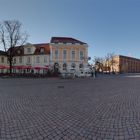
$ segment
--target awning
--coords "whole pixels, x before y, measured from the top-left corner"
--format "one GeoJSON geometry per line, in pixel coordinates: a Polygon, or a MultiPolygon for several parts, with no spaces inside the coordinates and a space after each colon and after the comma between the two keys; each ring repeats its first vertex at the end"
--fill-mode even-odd
{"type": "Polygon", "coordinates": [[[47,65],[46,64],[43,68],[43,69],[48,70],[49,66],[47,65]]]}
{"type": "Polygon", "coordinates": [[[40,70],[42,68],[38,66],[34,66],[33,69],[38,70],[40,70]]]}
{"type": "Polygon", "coordinates": [[[22,66],[12,66],[13,69],[22,69],[22,66]]]}
{"type": "Polygon", "coordinates": [[[5,66],[4,65],[5,69],[10,69],[10,67],[9,66],[5,66]]]}
{"type": "Polygon", "coordinates": [[[38,70],[43,69],[48,70],[49,67],[46,65],[44,66],[36,66],[32,67],[33,69],[38,70]]]}
{"type": "Polygon", "coordinates": [[[5,66],[0,66],[0,69],[5,69],[5,66]]]}
{"type": "Polygon", "coordinates": [[[12,68],[17,69],[31,69],[33,67],[29,66],[19,65],[21,66],[12,66],[12,68]]]}
{"type": "Polygon", "coordinates": [[[21,69],[32,69],[32,66],[23,66],[25,65],[21,66],[21,69]]]}

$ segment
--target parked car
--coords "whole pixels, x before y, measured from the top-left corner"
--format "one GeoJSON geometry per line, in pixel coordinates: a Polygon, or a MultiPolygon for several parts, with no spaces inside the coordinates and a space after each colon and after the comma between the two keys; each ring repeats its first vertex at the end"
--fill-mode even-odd
{"type": "Polygon", "coordinates": [[[91,77],[91,70],[89,69],[82,69],[84,70],[79,70],[78,73],[77,71],[75,75],[78,77],[91,77]]]}

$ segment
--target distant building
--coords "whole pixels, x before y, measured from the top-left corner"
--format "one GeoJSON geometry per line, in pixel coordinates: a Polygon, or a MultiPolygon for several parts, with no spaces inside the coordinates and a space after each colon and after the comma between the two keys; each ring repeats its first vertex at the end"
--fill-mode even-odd
{"type": "Polygon", "coordinates": [[[113,57],[114,61],[114,63],[113,68],[115,72],[128,73],[136,73],[140,72],[140,59],[135,58],[126,56],[118,55],[117,55],[113,57]]]}

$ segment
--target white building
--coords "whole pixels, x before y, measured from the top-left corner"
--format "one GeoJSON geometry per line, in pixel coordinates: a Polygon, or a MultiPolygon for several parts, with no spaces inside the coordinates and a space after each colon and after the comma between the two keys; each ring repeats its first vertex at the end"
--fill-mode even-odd
{"type": "MultiPolygon", "coordinates": [[[[31,44],[29,43],[25,45],[17,47],[14,48],[13,68],[13,72],[18,73],[16,72],[20,72],[31,73],[29,72],[36,73],[46,73],[48,69],[49,68],[53,70],[57,70],[63,73],[64,72],[68,72],[73,69],[75,71],[79,71],[84,69],[88,67],[88,47],[87,43],[71,38],[65,37],[52,37],[50,43],[35,44],[31,44]]],[[[6,53],[2,54],[1,52],[1,59],[3,63],[3,65],[7,66],[7,58],[6,53]]]]}

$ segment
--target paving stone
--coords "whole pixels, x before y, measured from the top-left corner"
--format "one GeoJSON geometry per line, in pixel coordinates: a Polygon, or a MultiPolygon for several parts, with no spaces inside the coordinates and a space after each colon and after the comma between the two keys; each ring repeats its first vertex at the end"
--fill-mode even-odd
{"type": "Polygon", "coordinates": [[[74,79],[76,80],[57,79],[0,79],[0,127],[0,139],[13,140],[33,140],[31,139],[38,140],[121,140],[140,139],[140,93],[139,95],[140,88],[139,84],[140,80],[139,78],[131,78],[121,75],[119,76],[98,76],[96,80],[90,79],[74,79]],[[63,89],[57,87],[65,87],[63,89]]]}

